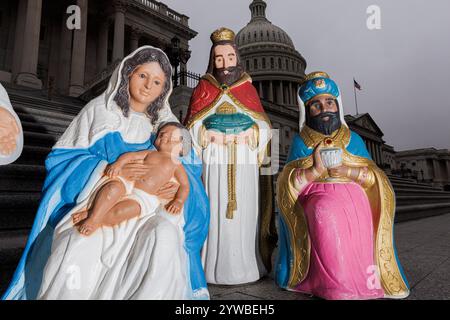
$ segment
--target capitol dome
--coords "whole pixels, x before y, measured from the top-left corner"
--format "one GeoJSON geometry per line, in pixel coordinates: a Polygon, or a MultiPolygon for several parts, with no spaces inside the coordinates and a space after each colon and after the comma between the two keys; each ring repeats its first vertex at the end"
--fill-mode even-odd
{"type": "Polygon", "coordinates": [[[266,16],[266,10],[267,4],[262,0],[253,0],[249,7],[251,12],[251,20],[244,28],[237,33],[236,37],[236,41],[241,58],[247,71],[252,77],[253,83],[258,90],[262,99],[280,105],[296,107],[297,103],[296,95],[299,85],[305,77],[306,62],[302,55],[297,51],[291,38],[284,30],[270,22],[266,16]]]}

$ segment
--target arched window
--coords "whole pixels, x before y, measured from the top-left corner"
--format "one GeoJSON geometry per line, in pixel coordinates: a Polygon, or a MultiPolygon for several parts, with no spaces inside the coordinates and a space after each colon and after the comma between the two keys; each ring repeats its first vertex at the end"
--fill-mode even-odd
{"type": "Polygon", "coordinates": [[[262,68],[265,69],[266,67],[266,58],[262,58],[262,68]]]}
{"type": "Polygon", "coordinates": [[[254,59],[254,69],[257,70],[258,68],[258,63],[257,59],[254,59]]]}
{"type": "Polygon", "coordinates": [[[278,69],[282,69],[282,62],[281,58],[278,58],[278,69]]]}
{"type": "Polygon", "coordinates": [[[271,63],[271,69],[274,69],[275,67],[274,60],[273,56],[270,61],[271,63]]]}
{"type": "Polygon", "coordinates": [[[246,60],[246,69],[249,70],[250,70],[250,61],[248,60],[246,60]]]}

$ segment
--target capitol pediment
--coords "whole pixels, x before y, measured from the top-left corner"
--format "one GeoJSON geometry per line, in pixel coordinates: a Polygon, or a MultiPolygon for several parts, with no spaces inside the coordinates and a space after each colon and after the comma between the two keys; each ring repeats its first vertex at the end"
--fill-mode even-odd
{"type": "Polygon", "coordinates": [[[361,115],[353,116],[351,120],[346,122],[352,123],[352,124],[364,129],[380,137],[384,136],[384,134],[370,115],[370,114],[366,113],[361,115]]]}

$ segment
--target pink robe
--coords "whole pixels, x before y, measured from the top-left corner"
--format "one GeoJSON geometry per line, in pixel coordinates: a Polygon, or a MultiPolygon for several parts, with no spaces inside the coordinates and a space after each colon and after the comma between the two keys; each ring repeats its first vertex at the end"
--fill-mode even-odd
{"type": "Polygon", "coordinates": [[[378,280],[375,270],[374,253],[374,235],[371,208],[367,197],[362,187],[355,183],[311,183],[299,194],[299,200],[304,210],[308,226],[311,243],[310,268],[304,281],[297,286],[296,290],[327,299],[369,299],[380,298],[384,296],[384,291],[379,285],[379,281],[373,281],[374,277],[378,280]]]}

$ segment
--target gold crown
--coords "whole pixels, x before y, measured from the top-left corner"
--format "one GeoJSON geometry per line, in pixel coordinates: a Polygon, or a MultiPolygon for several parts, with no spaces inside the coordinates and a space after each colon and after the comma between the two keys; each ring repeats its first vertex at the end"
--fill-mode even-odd
{"type": "Polygon", "coordinates": [[[316,72],[312,72],[307,75],[306,76],[302,83],[302,84],[310,80],[317,78],[330,78],[328,74],[326,72],[320,71],[314,71],[316,72]]]}
{"type": "Polygon", "coordinates": [[[223,27],[219,29],[218,29],[211,34],[211,40],[214,44],[215,43],[222,41],[230,41],[234,42],[235,37],[235,33],[230,29],[223,27]]]}
{"type": "Polygon", "coordinates": [[[217,108],[216,113],[219,114],[233,114],[237,113],[237,108],[228,102],[224,102],[217,108]]]}

